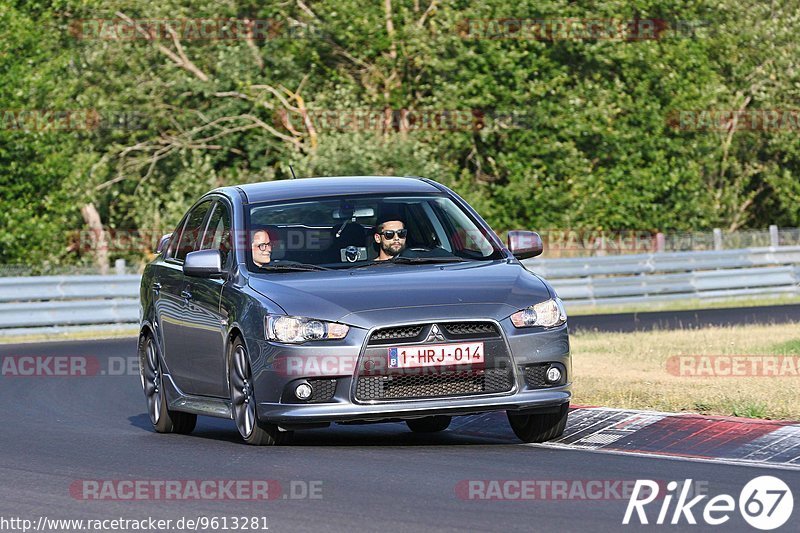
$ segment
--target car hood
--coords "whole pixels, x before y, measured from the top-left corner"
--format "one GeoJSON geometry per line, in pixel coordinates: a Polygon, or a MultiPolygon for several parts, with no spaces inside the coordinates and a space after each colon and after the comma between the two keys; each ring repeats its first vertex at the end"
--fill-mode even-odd
{"type": "Polygon", "coordinates": [[[382,324],[441,318],[463,318],[486,317],[501,320],[518,310],[549,298],[550,294],[544,282],[519,264],[501,261],[441,265],[383,265],[353,270],[259,274],[250,276],[249,283],[253,289],[279,305],[290,315],[312,317],[367,328],[382,324]]]}

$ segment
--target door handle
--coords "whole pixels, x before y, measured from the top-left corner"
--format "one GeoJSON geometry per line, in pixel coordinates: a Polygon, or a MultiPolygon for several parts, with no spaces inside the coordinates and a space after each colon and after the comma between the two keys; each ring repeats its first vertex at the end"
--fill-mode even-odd
{"type": "Polygon", "coordinates": [[[153,283],[152,288],[153,292],[157,294],[158,294],[162,287],[162,286],[160,283],[156,282],[157,283],[153,283]]]}
{"type": "Polygon", "coordinates": [[[188,301],[189,300],[192,298],[192,294],[188,291],[185,291],[185,290],[181,292],[181,296],[183,299],[188,301]]]}

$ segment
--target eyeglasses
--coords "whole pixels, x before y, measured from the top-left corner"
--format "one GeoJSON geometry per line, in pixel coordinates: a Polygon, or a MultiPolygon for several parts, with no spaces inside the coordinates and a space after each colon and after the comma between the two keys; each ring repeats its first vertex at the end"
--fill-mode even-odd
{"type": "Polygon", "coordinates": [[[396,233],[400,239],[405,239],[407,235],[408,231],[407,229],[401,229],[399,230],[384,230],[381,234],[388,240],[394,239],[396,233]]]}
{"type": "Polygon", "coordinates": [[[268,247],[272,248],[272,244],[270,243],[261,243],[257,245],[257,247],[261,252],[266,251],[268,247]]]}

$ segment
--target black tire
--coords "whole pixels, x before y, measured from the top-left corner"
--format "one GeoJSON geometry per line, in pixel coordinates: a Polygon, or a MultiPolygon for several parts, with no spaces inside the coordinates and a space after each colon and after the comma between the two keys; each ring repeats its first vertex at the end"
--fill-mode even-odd
{"type": "Polygon", "coordinates": [[[245,345],[240,338],[235,338],[231,346],[229,360],[229,382],[232,406],[232,412],[237,429],[245,443],[255,446],[269,446],[289,443],[292,437],[292,432],[280,431],[277,425],[266,423],[259,420],[257,412],[257,404],[252,382],[252,375],[245,345]]]}
{"type": "Polygon", "coordinates": [[[530,415],[507,412],[509,422],[514,432],[519,439],[527,443],[539,443],[548,441],[556,438],[562,435],[566,427],[569,413],[569,403],[565,403],[560,406],[559,411],[555,413],[539,414],[530,414],[530,415]]]}
{"type": "Polygon", "coordinates": [[[447,429],[451,423],[452,417],[448,416],[431,416],[423,418],[406,420],[406,423],[411,431],[418,433],[433,433],[443,431],[447,429]]]}
{"type": "Polygon", "coordinates": [[[170,433],[189,434],[194,430],[197,420],[197,415],[178,411],[169,410],[164,389],[162,367],[157,345],[150,334],[145,334],[140,337],[139,344],[139,354],[140,378],[146,401],[151,422],[156,432],[161,433],[170,433]]]}

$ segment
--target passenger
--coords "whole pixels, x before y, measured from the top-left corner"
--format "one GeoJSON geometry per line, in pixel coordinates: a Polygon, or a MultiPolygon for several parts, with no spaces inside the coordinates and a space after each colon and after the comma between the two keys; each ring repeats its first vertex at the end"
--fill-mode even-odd
{"type": "Polygon", "coordinates": [[[376,226],[374,237],[375,241],[381,249],[378,257],[374,260],[379,261],[392,260],[406,249],[406,239],[408,230],[404,226],[404,222],[397,220],[387,220],[376,226]]]}
{"type": "Polygon", "coordinates": [[[273,237],[276,233],[272,227],[262,227],[253,232],[251,249],[255,266],[262,267],[270,263],[273,243],[273,237]]]}

